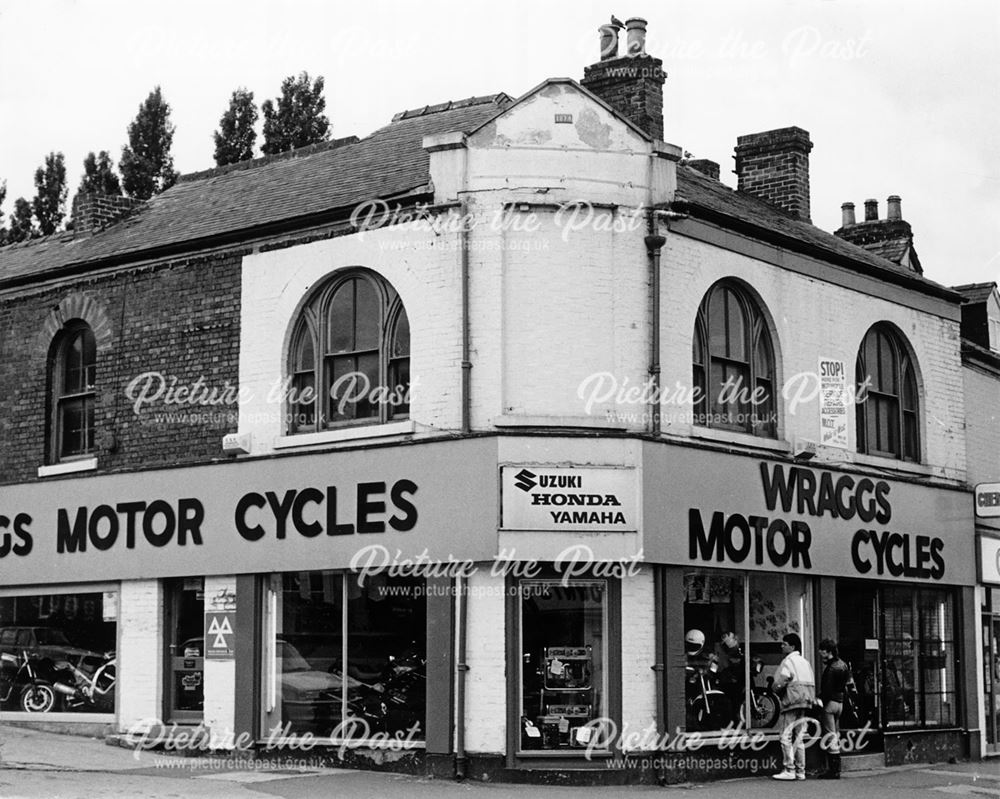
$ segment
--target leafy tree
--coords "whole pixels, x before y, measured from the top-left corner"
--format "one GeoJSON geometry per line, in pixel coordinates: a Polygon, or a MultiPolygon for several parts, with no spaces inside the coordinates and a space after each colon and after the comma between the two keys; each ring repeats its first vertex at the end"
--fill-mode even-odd
{"type": "Polygon", "coordinates": [[[107,151],[102,151],[97,155],[91,151],[84,160],[84,174],[78,189],[78,193],[111,196],[121,196],[122,191],[119,179],[115,173],[112,159],[107,151]]]}
{"type": "Polygon", "coordinates": [[[161,89],[158,85],[140,106],[136,118],[128,127],[129,144],[123,147],[120,165],[124,190],[130,197],[145,200],[171,186],[179,175],[173,170],[173,161],[170,151],[175,127],[170,121],[170,108],[162,96],[161,89]]]}
{"type": "Polygon", "coordinates": [[[252,159],[256,136],[254,127],[258,118],[258,111],[254,101],[254,94],[241,87],[233,92],[228,110],[220,117],[219,130],[214,133],[215,147],[214,157],[217,165],[222,166],[252,159]]]}
{"type": "Polygon", "coordinates": [[[68,188],[66,182],[66,171],[63,153],[51,152],[45,159],[44,165],[36,170],[34,177],[36,192],[32,205],[42,235],[50,235],[57,230],[65,215],[65,204],[68,188]]]}
{"type": "Polygon", "coordinates": [[[278,153],[328,140],[330,132],[330,122],[324,114],[325,100],[322,95],[325,79],[320,75],[312,83],[307,72],[303,71],[298,77],[292,76],[285,78],[281,86],[281,96],[276,99],[277,105],[266,99],[262,105],[264,120],[263,132],[265,140],[262,149],[265,154],[278,153]]]}
{"type": "Polygon", "coordinates": [[[33,223],[33,214],[31,202],[20,196],[15,202],[14,211],[10,217],[10,228],[8,235],[8,242],[20,242],[37,236],[38,232],[33,223]]]}

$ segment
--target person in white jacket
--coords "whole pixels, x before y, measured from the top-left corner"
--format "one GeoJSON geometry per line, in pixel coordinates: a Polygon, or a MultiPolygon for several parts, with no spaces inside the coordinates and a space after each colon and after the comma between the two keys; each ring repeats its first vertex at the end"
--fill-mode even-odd
{"type": "Polygon", "coordinates": [[[781,700],[780,740],[783,757],[783,771],[772,776],[778,780],[805,780],[805,769],[804,718],[808,709],[815,703],[815,681],[813,669],[801,653],[801,639],[797,633],[789,633],[783,636],[781,646],[784,657],[775,674],[772,688],[781,700]]]}

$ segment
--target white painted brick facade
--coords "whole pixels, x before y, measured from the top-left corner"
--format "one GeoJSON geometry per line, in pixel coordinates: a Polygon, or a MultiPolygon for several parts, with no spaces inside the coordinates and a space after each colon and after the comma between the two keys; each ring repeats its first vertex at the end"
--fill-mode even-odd
{"type": "Polygon", "coordinates": [[[632,740],[641,740],[651,747],[655,744],[655,736],[638,736],[640,731],[655,727],[657,719],[656,698],[656,686],[657,674],[653,670],[656,660],[656,643],[654,597],[654,583],[652,567],[642,567],[639,574],[623,579],[621,583],[622,595],[621,621],[622,633],[621,659],[622,679],[622,731],[633,734],[632,740]]]}
{"type": "Polygon", "coordinates": [[[163,593],[161,583],[156,580],[131,580],[120,583],[119,625],[117,659],[117,682],[118,730],[126,733],[134,724],[162,718],[163,696],[163,593]]]}
{"type": "Polygon", "coordinates": [[[971,484],[983,482],[995,482],[1000,476],[1000,379],[973,368],[967,367],[962,370],[966,410],[968,450],[968,479],[971,484]]]}
{"type": "Polygon", "coordinates": [[[505,577],[491,575],[488,568],[481,568],[469,578],[469,600],[467,620],[467,664],[469,668],[466,678],[466,748],[469,753],[503,753],[506,749],[506,658],[505,577]]]}

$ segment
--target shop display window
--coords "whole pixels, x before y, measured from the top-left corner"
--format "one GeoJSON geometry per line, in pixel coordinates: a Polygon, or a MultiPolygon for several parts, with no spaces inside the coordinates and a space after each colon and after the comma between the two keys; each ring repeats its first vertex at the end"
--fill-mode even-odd
{"type": "Polygon", "coordinates": [[[283,732],[299,735],[307,732],[319,737],[350,738],[410,736],[412,740],[423,740],[425,732],[426,689],[426,599],[423,579],[389,578],[384,575],[369,576],[360,583],[356,575],[328,571],[276,574],[271,581],[270,669],[266,669],[269,730],[277,723],[283,732]]]}
{"type": "Polygon", "coordinates": [[[35,714],[66,713],[113,713],[115,708],[116,664],[115,656],[118,608],[118,591],[103,592],[0,596],[0,710],[35,714]]]}
{"type": "Polygon", "coordinates": [[[594,720],[607,717],[607,584],[603,581],[524,580],[519,584],[520,642],[520,715],[521,719],[520,744],[522,750],[570,751],[588,746],[595,731],[594,720]]]}
{"type": "Polygon", "coordinates": [[[884,638],[883,646],[882,693],[885,723],[889,727],[921,726],[925,727],[950,726],[956,724],[956,682],[953,598],[946,590],[901,588],[884,589],[882,611],[884,638]]]}
{"type": "Polygon", "coordinates": [[[777,730],[780,703],[770,687],[781,658],[781,637],[790,631],[800,634],[805,652],[811,651],[812,595],[808,579],[800,575],[745,573],[717,570],[691,570],[684,576],[685,680],[686,730],[708,733],[739,727],[764,731],[777,730]]]}

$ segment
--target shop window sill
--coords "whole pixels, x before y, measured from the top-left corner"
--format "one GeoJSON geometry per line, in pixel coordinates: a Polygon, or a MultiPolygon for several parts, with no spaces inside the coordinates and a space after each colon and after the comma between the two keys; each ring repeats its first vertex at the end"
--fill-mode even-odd
{"type": "MultiPolygon", "coordinates": [[[[627,421],[607,419],[597,416],[545,415],[530,415],[504,414],[493,419],[494,427],[501,428],[533,427],[601,429],[622,430],[631,428],[627,421]]],[[[642,428],[644,423],[630,426],[642,428]]]]}
{"type": "Polygon", "coordinates": [[[274,449],[288,449],[306,447],[340,442],[382,437],[411,434],[415,431],[415,424],[413,420],[403,420],[385,424],[357,426],[311,433],[305,433],[277,437],[274,442],[274,449]]]}
{"type": "Polygon", "coordinates": [[[98,465],[98,461],[96,457],[90,457],[39,467],[37,475],[40,478],[50,477],[80,472],[97,470],[98,465]]]}

